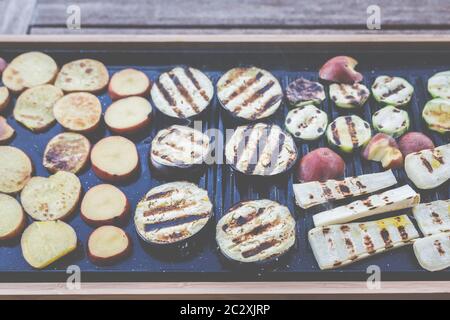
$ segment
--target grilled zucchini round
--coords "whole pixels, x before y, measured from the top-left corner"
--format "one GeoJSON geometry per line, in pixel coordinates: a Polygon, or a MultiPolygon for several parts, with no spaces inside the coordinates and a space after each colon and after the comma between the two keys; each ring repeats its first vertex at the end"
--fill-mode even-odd
{"type": "Polygon", "coordinates": [[[325,99],[325,93],[323,85],[318,82],[311,81],[303,78],[300,78],[295,80],[289,84],[286,90],[286,97],[290,105],[296,107],[313,104],[316,105],[320,105],[325,99]]]}
{"type": "Polygon", "coordinates": [[[263,199],[259,200],[241,202],[233,206],[219,221],[216,228],[216,239],[222,253],[228,258],[240,262],[264,262],[271,260],[280,256],[287,252],[295,243],[295,221],[288,208],[274,201],[263,199]]]}
{"type": "Polygon", "coordinates": [[[450,131],[450,100],[439,98],[435,98],[437,99],[430,100],[425,106],[422,113],[423,118],[427,124],[430,130],[436,131],[440,133],[444,133],[450,131]]]}
{"type": "Polygon", "coordinates": [[[342,116],[337,118],[328,126],[327,133],[327,138],[330,144],[334,145],[340,149],[345,152],[351,152],[355,149],[365,145],[370,140],[371,136],[371,131],[369,123],[368,123],[356,115],[350,116],[342,116]]]}
{"type": "Polygon", "coordinates": [[[409,129],[410,121],[408,113],[404,110],[399,109],[393,106],[386,106],[373,114],[372,121],[374,128],[378,131],[389,135],[395,138],[399,137],[405,133],[409,129]]]}
{"type": "Polygon", "coordinates": [[[362,107],[370,96],[370,92],[368,88],[362,84],[358,83],[352,84],[337,84],[335,83],[330,85],[330,96],[332,100],[333,100],[337,107],[348,109],[362,107]]]}
{"type": "Polygon", "coordinates": [[[261,123],[238,127],[230,138],[226,145],[225,154],[227,162],[236,170],[248,175],[270,176],[282,173],[290,169],[297,159],[297,148],[291,136],[283,131],[279,126],[261,123]]]}
{"type": "Polygon", "coordinates": [[[186,126],[174,125],[159,131],[153,140],[151,146],[150,159],[153,167],[164,172],[171,173],[175,170],[180,169],[192,169],[193,167],[202,165],[209,152],[210,146],[210,140],[208,136],[197,130],[186,126]]]}
{"type": "Polygon", "coordinates": [[[413,86],[406,80],[402,78],[398,77],[382,76],[378,76],[372,86],[372,92],[375,99],[379,102],[389,105],[398,106],[398,107],[407,105],[410,101],[413,94],[414,90],[413,86]]]}
{"type": "Polygon", "coordinates": [[[217,84],[217,94],[222,106],[227,110],[235,117],[247,120],[256,120],[268,117],[277,111],[281,103],[283,95],[281,86],[276,78],[268,71],[255,67],[247,67],[245,68],[234,68],[225,73],[219,80],[217,84]]]}
{"type": "Polygon", "coordinates": [[[192,117],[199,114],[209,105],[214,93],[214,89],[211,81],[204,73],[199,70],[189,67],[176,67],[170,71],[162,74],[152,87],[151,91],[151,95],[154,105],[163,113],[171,117],[183,119],[192,117]]]}
{"type": "Polygon", "coordinates": [[[137,232],[142,239],[149,243],[159,245],[167,245],[177,243],[193,236],[203,229],[213,214],[213,206],[209,199],[207,191],[190,182],[181,181],[183,182],[173,182],[158,186],[150,190],[142,200],[138,203],[135,214],[134,220],[137,232]]]}
{"type": "Polygon", "coordinates": [[[313,105],[306,105],[292,110],[288,113],[285,121],[285,125],[288,131],[296,138],[306,140],[313,140],[317,139],[324,134],[328,123],[328,118],[327,114],[313,105]]]}
{"type": "Polygon", "coordinates": [[[450,99],[450,71],[443,71],[445,72],[440,72],[432,76],[428,81],[428,90],[432,97],[435,98],[439,98],[450,99]]]}

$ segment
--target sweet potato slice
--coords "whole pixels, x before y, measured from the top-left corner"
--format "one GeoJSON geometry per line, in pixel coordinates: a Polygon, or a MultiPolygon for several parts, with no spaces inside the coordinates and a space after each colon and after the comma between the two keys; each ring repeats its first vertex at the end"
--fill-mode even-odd
{"type": "Polygon", "coordinates": [[[121,223],[126,219],[129,213],[130,205],[127,198],[123,192],[115,186],[108,184],[103,184],[92,187],[85,195],[81,204],[81,218],[87,223],[94,226],[98,226],[110,224],[121,223]]]}
{"type": "Polygon", "coordinates": [[[15,131],[7,122],[7,121],[4,117],[0,116],[0,144],[4,143],[10,140],[13,136],[15,132],[15,131]]]}
{"type": "Polygon", "coordinates": [[[56,62],[49,56],[41,52],[28,52],[18,56],[7,66],[2,75],[2,80],[5,86],[13,92],[18,93],[28,88],[29,88],[44,84],[52,83],[57,75],[58,69],[56,62]]]}
{"type": "Polygon", "coordinates": [[[104,89],[108,85],[109,77],[108,71],[103,63],[92,59],[82,59],[80,60],[73,61],[64,65],[56,78],[55,85],[66,92],[78,92],[80,91],[96,93],[104,89]]]}
{"type": "Polygon", "coordinates": [[[108,92],[112,100],[116,100],[132,96],[143,96],[149,93],[151,83],[146,74],[141,71],[134,69],[129,68],[120,71],[114,74],[111,78],[108,88],[108,92]]]}
{"type": "Polygon", "coordinates": [[[33,219],[43,221],[52,220],[67,219],[75,210],[79,201],[81,193],[81,183],[77,176],[71,173],[63,171],[60,171],[55,174],[47,178],[43,177],[32,177],[21,193],[21,201],[24,209],[33,219]]]}
{"type": "Polygon", "coordinates": [[[22,190],[32,176],[33,166],[29,157],[21,150],[17,148],[9,146],[0,146],[0,192],[10,194],[16,193],[22,190]]]}
{"type": "Polygon", "coordinates": [[[9,91],[7,87],[0,87],[0,112],[1,112],[6,109],[10,101],[10,95],[9,91]]]}
{"type": "Polygon", "coordinates": [[[88,256],[91,261],[96,264],[110,264],[118,261],[126,257],[131,252],[131,239],[124,230],[114,226],[102,226],[93,231],[88,240],[88,256]]]}
{"type": "Polygon", "coordinates": [[[8,195],[0,194],[0,241],[7,240],[14,238],[20,234],[23,230],[25,226],[26,222],[26,218],[21,206],[18,201],[14,198],[8,195]]]}
{"type": "Polygon", "coordinates": [[[67,171],[76,174],[85,167],[88,161],[91,145],[88,139],[81,134],[69,132],[65,132],[58,135],[51,139],[47,145],[44,154],[43,161],[43,165],[49,172],[54,173],[61,171],[67,171]]]}
{"type": "Polygon", "coordinates": [[[102,110],[101,103],[95,95],[84,92],[77,93],[71,93],[58,100],[54,105],[53,112],[56,119],[62,126],[68,130],[76,132],[89,132],[96,129],[100,122],[102,110]]]}
{"type": "Polygon", "coordinates": [[[35,222],[26,228],[22,236],[21,241],[22,254],[26,261],[33,267],[37,269],[42,269],[76,249],[77,245],[77,236],[74,229],[68,224],[62,221],[43,221],[39,222],[35,222]]]}
{"type": "Polygon", "coordinates": [[[53,113],[53,108],[55,104],[64,94],[60,89],[52,85],[47,84],[28,89],[21,94],[18,98],[13,111],[15,119],[29,129],[36,132],[40,132],[44,131],[54,124],[55,120],[53,113]]]}
{"type": "Polygon", "coordinates": [[[109,106],[105,113],[105,122],[110,129],[117,134],[126,134],[133,133],[147,126],[151,122],[152,107],[147,99],[140,97],[130,97],[118,100],[109,106]]]}
{"type": "Polygon", "coordinates": [[[136,147],[132,141],[120,136],[110,136],[99,141],[93,148],[91,152],[91,158],[92,168],[95,174],[101,179],[109,181],[122,181],[132,177],[138,168],[139,164],[139,157],[136,147]]]}

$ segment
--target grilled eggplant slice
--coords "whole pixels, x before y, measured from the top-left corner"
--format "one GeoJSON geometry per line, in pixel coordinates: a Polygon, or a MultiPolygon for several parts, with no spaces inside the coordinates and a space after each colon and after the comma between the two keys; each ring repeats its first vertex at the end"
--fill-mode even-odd
{"type": "Polygon", "coordinates": [[[235,117],[247,120],[256,120],[265,118],[275,113],[281,104],[283,95],[282,89],[277,79],[268,71],[255,67],[247,67],[245,68],[234,68],[225,73],[219,80],[217,84],[217,93],[219,100],[224,108],[230,112],[235,117]]]}
{"type": "Polygon", "coordinates": [[[413,246],[416,257],[420,265],[425,269],[432,272],[437,271],[443,270],[450,267],[450,232],[446,232],[437,234],[427,237],[419,239],[415,241],[413,246]]]}
{"type": "Polygon", "coordinates": [[[248,175],[270,176],[282,173],[290,169],[297,159],[297,148],[291,136],[283,131],[279,126],[261,123],[238,127],[233,134],[226,145],[225,155],[228,163],[236,170],[248,175]]]}
{"type": "Polygon", "coordinates": [[[66,92],[81,92],[79,91],[96,93],[106,88],[109,81],[109,74],[107,69],[104,64],[99,61],[91,59],[82,59],[70,62],[64,65],[58,74],[55,81],[55,85],[66,92]]]}
{"type": "Polygon", "coordinates": [[[9,141],[14,136],[15,132],[15,130],[9,125],[7,121],[4,117],[0,116],[0,144],[2,144],[9,141]]]}
{"type": "Polygon", "coordinates": [[[33,267],[37,269],[43,269],[76,249],[77,245],[77,236],[75,230],[68,224],[62,221],[41,221],[33,223],[25,229],[21,239],[21,246],[24,259],[33,267]]]}
{"type": "Polygon", "coordinates": [[[89,237],[87,248],[89,258],[94,264],[101,265],[107,265],[115,263],[127,257],[131,250],[132,243],[131,239],[125,231],[115,226],[111,226],[102,226],[94,230],[89,237]]]}
{"type": "Polygon", "coordinates": [[[322,136],[325,132],[326,128],[328,124],[328,119],[327,114],[313,105],[306,105],[292,110],[288,113],[285,121],[285,125],[288,131],[296,138],[310,141],[311,140],[315,140],[322,136]]]}
{"type": "Polygon", "coordinates": [[[399,137],[405,133],[409,129],[410,121],[408,113],[404,110],[399,109],[393,106],[386,106],[373,114],[372,121],[374,128],[378,131],[389,135],[395,138],[399,137]]]}
{"type": "Polygon", "coordinates": [[[428,203],[420,204],[413,208],[413,213],[419,227],[423,234],[427,236],[430,235],[450,231],[450,200],[439,200],[428,203]]]}
{"type": "Polygon", "coordinates": [[[408,177],[419,189],[432,189],[446,182],[450,179],[450,143],[436,148],[423,150],[419,152],[407,155],[405,159],[405,170],[408,177]]]}
{"type": "Polygon", "coordinates": [[[450,100],[437,98],[428,102],[423,109],[422,116],[425,121],[430,129],[440,133],[445,133],[450,131],[450,100]]]}
{"type": "Polygon", "coordinates": [[[58,100],[63,97],[63,92],[58,88],[52,85],[47,84],[25,90],[18,98],[13,111],[15,119],[31,131],[40,132],[44,131],[50,127],[55,123],[55,118],[53,112],[53,107],[58,100]]]}
{"type": "Polygon", "coordinates": [[[402,78],[398,77],[382,76],[378,76],[372,86],[372,92],[374,97],[377,101],[385,104],[399,107],[407,105],[410,101],[413,94],[414,90],[413,86],[406,80],[402,78]]]}
{"type": "Polygon", "coordinates": [[[418,238],[419,234],[406,214],[401,216],[363,223],[355,223],[329,226],[325,227],[317,227],[309,231],[308,236],[310,244],[317,262],[321,270],[331,269],[347,265],[357,261],[385,251],[403,246],[410,243],[414,239],[418,238]]]}
{"type": "Polygon", "coordinates": [[[343,180],[329,180],[322,182],[315,181],[298,184],[294,184],[293,187],[297,205],[302,208],[305,209],[330,201],[340,200],[345,198],[354,197],[374,192],[379,190],[384,189],[396,184],[397,181],[391,169],[380,173],[368,174],[355,177],[348,177],[343,180]]]}
{"type": "Polygon", "coordinates": [[[55,174],[47,178],[43,177],[32,177],[21,193],[21,201],[25,211],[34,219],[42,221],[66,219],[75,211],[81,196],[81,183],[77,176],[71,173],[63,171],[60,171],[55,174]]]}
{"type": "Polygon", "coordinates": [[[168,72],[161,74],[156,83],[152,86],[151,95],[154,105],[163,113],[171,117],[183,119],[192,117],[198,115],[209,105],[214,93],[214,88],[210,79],[202,71],[189,67],[177,67],[168,72]]]}
{"type": "Polygon", "coordinates": [[[23,230],[25,226],[26,222],[26,218],[21,206],[18,201],[14,198],[8,195],[0,194],[0,241],[9,240],[18,236],[23,230]]]}
{"type": "Polygon", "coordinates": [[[213,215],[213,206],[209,199],[207,191],[192,183],[183,181],[181,182],[173,182],[158,186],[150,190],[137,206],[134,220],[137,232],[142,239],[149,243],[159,245],[167,245],[176,243],[186,240],[199,232],[203,229],[213,215]]]}
{"type": "Polygon", "coordinates": [[[29,157],[21,150],[17,148],[9,146],[0,146],[0,192],[8,194],[13,194],[21,191],[31,178],[33,171],[33,165],[29,157]]]}
{"type": "Polygon", "coordinates": [[[286,90],[286,97],[290,105],[295,107],[299,107],[312,104],[315,105],[320,105],[326,98],[324,89],[323,85],[318,82],[311,81],[304,78],[300,78],[295,80],[289,84],[286,90]]]}
{"type": "Polygon", "coordinates": [[[443,71],[445,72],[440,72],[432,76],[428,81],[428,90],[431,95],[433,98],[437,98],[450,99],[450,71],[443,71]]]}
{"type": "Polygon", "coordinates": [[[58,71],[58,67],[55,61],[49,56],[41,52],[28,52],[20,55],[13,59],[3,72],[2,77],[3,84],[10,90],[15,93],[18,93],[26,89],[45,84],[53,83],[58,71]]]}
{"type": "Polygon", "coordinates": [[[91,145],[88,139],[82,135],[77,133],[65,132],[58,135],[51,139],[45,148],[43,160],[43,165],[49,172],[54,173],[61,171],[67,171],[76,174],[85,167],[88,161],[91,145]]]}
{"type": "Polygon", "coordinates": [[[263,199],[259,200],[241,202],[233,206],[219,221],[216,228],[216,239],[222,253],[228,258],[240,262],[250,263],[263,262],[279,257],[288,251],[295,244],[295,221],[288,208],[274,201],[263,199]]]}
{"type": "Polygon", "coordinates": [[[330,96],[332,100],[333,100],[337,107],[348,109],[357,108],[362,107],[370,96],[370,92],[368,88],[362,84],[358,83],[350,84],[335,84],[330,84],[330,96]]]}
{"type": "Polygon", "coordinates": [[[210,140],[208,136],[197,130],[186,126],[174,125],[159,131],[152,141],[151,148],[150,157],[152,165],[158,170],[168,173],[174,173],[178,170],[189,169],[190,173],[193,168],[201,166],[208,155],[210,148],[210,140]]]}
{"type": "Polygon", "coordinates": [[[4,111],[7,108],[10,101],[10,95],[9,91],[7,87],[0,87],[0,112],[4,111]]]}
{"type": "Polygon", "coordinates": [[[367,144],[371,137],[371,131],[369,123],[355,115],[350,116],[342,116],[335,119],[327,128],[327,138],[330,143],[345,152],[351,152],[355,149],[367,144]]]}
{"type": "Polygon", "coordinates": [[[327,211],[321,212],[313,216],[313,219],[315,226],[325,226],[350,222],[359,219],[368,217],[387,212],[401,210],[406,208],[410,208],[420,203],[420,195],[413,190],[409,185],[404,185],[404,186],[394,189],[386,191],[383,193],[373,195],[364,199],[355,201],[347,205],[341,206],[327,211]]]}

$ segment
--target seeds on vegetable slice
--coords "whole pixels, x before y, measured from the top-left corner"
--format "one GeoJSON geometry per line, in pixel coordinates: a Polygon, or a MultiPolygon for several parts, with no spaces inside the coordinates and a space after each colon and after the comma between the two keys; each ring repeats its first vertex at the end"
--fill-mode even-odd
{"type": "Polygon", "coordinates": [[[25,227],[26,219],[25,215],[19,202],[14,198],[8,195],[0,194],[0,241],[4,240],[8,240],[13,238],[19,235],[25,227]]]}
{"type": "Polygon", "coordinates": [[[433,98],[439,98],[450,99],[450,71],[443,71],[445,72],[441,72],[437,73],[431,77],[428,81],[428,90],[433,98]]]}
{"type": "Polygon", "coordinates": [[[413,86],[406,80],[402,78],[398,77],[382,76],[378,76],[372,86],[372,92],[375,99],[380,102],[384,103],[388,105],[399,106],[403,106],[409,103],[413,94],[414,90],[413,86]]]}
{"type": "Polygon", "coordinates": [[[399,109],[393,106],[387,106],[374,113],[372,120],[373,125],[376,130],[383,133],[387,134],[395,138],[399,137],[406,132],[409,128],[410,122],[408,113],[404,110],[399,109]]]}
{"type": "Polygon", "coordinates": [[[334,145],[339,148],[345,152],[350,152],[357,148],[365,145],[370,140],[371,136],[371,132],[370,125],[366,121],[355,115],[350,116],[342,116],[337,118],[328,126],[327,133],[327,138],[330,144],[334,145]]]}
{"type": "Polygon", "coordinates": [[[444,133],[450,131],[450,100],[439,98],[435,98],[437,99],[430,100],[425,106],[422,113],[422,116],[425,121],[430,129],[436,131],[440,133],[444,133]]]}
{"type": "Polygon", "coordinates": [[[328,123],[328,118],[326,113],[316,107],[312,105],[307,105],[302,107],[296,108],[292,110],[288,113],[285,121],[285,125],[288,131],[296,138],[307,140],[313,140],[317,139],[324,134],[328,123]]]}
{"type": "Polygon", "coordinates": [[[33,171],[33,166],[29,157],[21,150],[17,148],[9,146],[0,146],[0,192],[10,194],[20,192],[30,179],[33,171]]]}
{"type": "Polygon", "coordinates": [[[317,105],[325,100],[325,92],[323,86],[318,82],[311,81],[304,78],[300,78],[295,80],[289,84],[286,90],[286,97],[289,102],[291,106],[299,107],[305,105],[313,104],[317,105]]]}
{"type": "Polygon", "coordinates": [[[336,106],[349,109],[352,108],[362,107],[369,97],[370,93],[369,89],[365,86],[359,83],[351,84],[330,84],[330,95],[331,99],[335,102],[336,106]]]}

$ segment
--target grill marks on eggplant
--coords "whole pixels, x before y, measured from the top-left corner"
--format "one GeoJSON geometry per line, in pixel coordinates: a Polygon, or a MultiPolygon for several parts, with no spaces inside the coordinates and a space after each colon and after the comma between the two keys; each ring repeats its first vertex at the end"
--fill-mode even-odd
{"type": "Polygon", "coordinates": [[[212,215],[212,205],[209,199],[206,191],[189,182],[174,182],[159,186],[151,190],[139,203],[136,210],[135,220],[136,228],[139,234],[145,241],[160,244],[172,243],[187,239],[202,229],[206,224],[212,215]]]}
{"type": "Polygon", "coordinates": [[[220,78],[217,84],[218,97],[223,107],[229,111],[235,116],[250,120],[257,120],[271,115],[277,110],[281,102],[283,96],[281,87],[277,79],[267,71],[254,67],[240,68],[231,69],[220,78]]]}
{"type": "Polygon", "coordinates": [[[226,146],[226,154],[227,162],[231,164],[235,169],[249,175],[274,175],[285,171],[289,169],[295,161],[297,156],[297,150],[292,138],[288,135],[277,125],[269,125],[262,123],[258,124],[238,127],[229,141],[226,146]]]}
{"type": "Polygon", "coordinates": [[[232,207],[227,213],[218,223],[216,238],[222,252],[229,258],[243,262],[259,262],[279,256],[288,250],[295,243],[295,222],[287,208],[271,200],[256,200],[242,202],[232,207]]]}
{"type": "Polygon", "coordinates": [[[152,100],[157,108],[164,113],[170,116],[180,118],[187,118],[201,113],[209,104],[212,98],[214,89],[212,84],[208,77],[198,70],[187,67],[186,68],[178,67],[168,72],[161,74],[156,84],[151,91],[152,100]]]}

